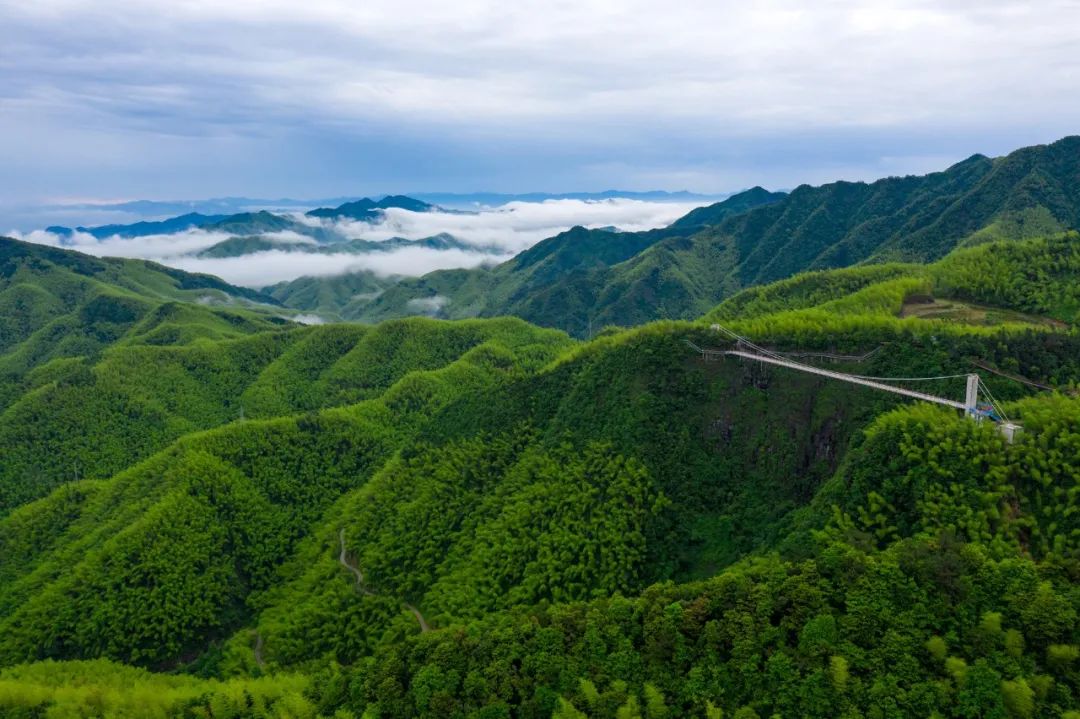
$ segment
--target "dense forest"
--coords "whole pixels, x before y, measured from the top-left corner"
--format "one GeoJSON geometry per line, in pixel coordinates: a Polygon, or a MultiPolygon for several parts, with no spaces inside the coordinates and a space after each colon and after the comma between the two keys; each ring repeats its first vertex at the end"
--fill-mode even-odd
{"type": "MultiPolygon", "coordinates": [[[[274,298],[143,262],[107,260],[0,239],[0,715],[7,717],[739,717],[1080,717],[1080,333],[1080,234],[1067,232],[1016,241],[981,237],[928,264],[901,262],[814,271],[736,292],[692,320],[664,320],[628,329],[597,327],[588,342],[517,319],[397,319],[374,325],[297,326],[274,298]],[[694,349],[732,346],[714,323],[780,353],[833,353],[829,369],[876,377],[939,377],[919,389],[959,399],[966,373],[976,370],[1022,432],[1009,444],[991,422],[826,378],[733,358],[709,360],[694,349]]],[[[777,212],[774,197],[749,213],[777,212]]],[[[709,218],[721,227],[747,212],[709,218]]]]}
{"type": "Polygon", "coordinates": [[[353,280],[301,278],[293,291],[287,286],[273,288],[275,296],[289,306],[338,318],[374,322],[417,313],[418,303],[438,297],[437,316],[449,319],[514,315],[540,325],[562,329],[577,338],[588,338],[605,325],[632,326],[659,319],[695,319],[742,289],[782,280],[804,271],[846,267],[869,262],[933,262],[959,247],[1001,240],[1048,236],[1080,226],[1080,137],[1071,136],[1051,144],[1023,148],[998,159],[977,155],[944,170],[924,176],[891,177],[872,182],[836,182],[819,186],[802,185],[785,194],[754,188],[690,213],[665,229],[625,234],[577,228],[543,241],[517,257],[491,268],[438,271],[366,291],[365,297],[332,300],[337,291],[311,292],[311,284],[378,283],[374,276],[353,280]]]}

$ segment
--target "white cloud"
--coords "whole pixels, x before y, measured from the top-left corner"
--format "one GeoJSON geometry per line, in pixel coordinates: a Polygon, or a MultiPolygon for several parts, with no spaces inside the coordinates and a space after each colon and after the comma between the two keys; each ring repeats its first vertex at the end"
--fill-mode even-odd
{"type": "Polygon", "coordinates": [[[666,226],[701,203],[665,203],[613,198],[604,200],[590,201],[571,199],[549,200],[542,202],[513,202],[473,214],[430,212],[419,213],[397,208],[386,210],[384,222],[373,225],[365,222],[345,221],[328,224],[347,236],[375,240],[384,240],[394,237],[420,239],[444,232],[462,241],[478,247],[498,247],[512,253],[520,252],[541,240],[555,235],[576,225],[592,228],[612,226],[625,231],[637,231],[666,226]]]}
{"type": "MultiPolygon", "coordinates": [[[[467,0],[449,5],[429,0],[310,0],[305,2],[253,0],[125,3],[121,0],[39,0],[7,6],[1,13],[28,30],[55,30],[54,39],[23,33],[18,42],[62,50],[22,57],[21,64],[54,80],[52,89],[35,84],[34,74],[20,82],[24,96],[62,105],[73,96],[107,112],[130,103],[198,117],[247,117],[270,109],[273,117],[321,117],[343,121],[374,117],[485,129],[505,127],[506,121],[580,121],[648,112],[652,117],[716,119],[750,128],[759,122],[856,126],[923,117],[926,113],[975,118],[993,108],[1024,119],[1027,109],[1002,90],[1070,91],[1077,62],[1070,51],[1080,17],[1078,4],[1062,0],[1034,4],[1012,0],[943,3],[926,0],[840,1],[809,6],[798,0],[669,3],[660,12],[650,0],[503,3],[492,0],[467,0]],[[227,107],[197,107],[208,80],[242,93],[227,107]],[[127,70],[129,93],[111,98],[97,96],[102,78],[116,79],[127,70]],[[94,53],[62,52],[104,34],[94,53]]],[[[530,123],[530,133],[545,127],[530,123]]]]}
{"type": "MultiPolygon", "coordinates": [[[[178,233],[125,239],[116,236],[99,240],[86,233],[77,233],[66,239],[44,231],[11,234],[18,238],[47,245],[67,247],[93,255],[148,259],[187,271],[212,274],[238,285],[261,287],[303,276],[330,276],[366,269],[381,275],[417,276],[439,269],[474,267],[504,261],[538,242],[577,225],[592,227],[615,226],[628,232],[665,226],[694,208],[696,204],[647,202],[617,198],[603,201],[553,200],[538,203],[516,202],[470,214],[389,210],[383,223],[375,224],[353,221],[305,221],[335,230],[348,237],[384,241],[392,237],[419,239],[446,232],[478,250],[438,250],[416,247],[366,254],[324,254],[278,249],[227,258],[196,257],[198,252],[231,237],[224,233],[190,230],[178,233]]],[[[272,242],[315,244],[309,237],[289,231],[261,235],[272,242]]]]}
{"type": "Polygon", "coordinates": [[[287,318],[299,323],[307,325],[318,325],[325,324],[325,319],[315,314],[309,314],[301,313],[287,318]]]}
{"type": "Polygon", "coordinates": [[[227,233],[205,232],[201,230],[192,230],[171,234],[163,234],[132,238],[110,237],[99,240],[90,234],[77,232],[66,238],[41,230],[26,233],[11,231],[11,237],[36,243],[69,248],[91,255],[155,260],[168,264],[167,260],[206,249],[230,237],[227,233]]]}
{"type": "Polygon", "coordinates": [[[437,315],[440,310],[447,304],[448,300],[445,296],[439,295],[435,295],[430,297],[409,299],[405,307],[411,312],[432,316],[437,315]]]}
{"type": "Polygon", "coordinates": [[[311,237],[289,230],[260,234],[260,238],[269,242],[277,244],[301,244],[318,245],[317,241],[311,237]]]}
{"type": "Polygon", "coordinates": [[[777,143],[796,135],[811,149],[829,138],[858,157],[850,172],[865,180],[883,154],[944,154],[957,160],[974,151],[995,152],[1073,132],[1080,121],[1080,56],[1075,50],[1080,4],[1067,0],[956,0],[844,0],[809,4],[801,0],[651,2],[647,0],[551,2],[396,0],[179,0],[38,0],[0,4],[0,25],[7,31],[0,73],[0,154],[21,169],[0,186],[3,195],[61,192],[133,193],[140,189],[250,192],[250,186],[294,188],[300,183],[362,181],[366,188],[478,189],[578,183],[574,190],[609,182],[639,187],[646,178],[692,170],[701,190],[718,191],[755,183],[786,187],[833,165],[813,152],[763,178],[777,143]],[[605,163],[626,167],[620,174],[589,172],[605,163]]]}
{"type": "Polygon", "coordinates": [[[458,250],[434,250],[423,248],[404,248],[396,251],[358,255],[330,255],[272,250],[238,257],[218,258],[174,257],[162,262],[181,270],[215,275],[231,283],[251,287],[260,287],[305,276],[331,276],[364,270],[369,270],[381,276],[401,275],[414,276],[440,269],[477,267],[482,264],[508,259],[508,256],[498,257],[483,253],[458,250]]]}

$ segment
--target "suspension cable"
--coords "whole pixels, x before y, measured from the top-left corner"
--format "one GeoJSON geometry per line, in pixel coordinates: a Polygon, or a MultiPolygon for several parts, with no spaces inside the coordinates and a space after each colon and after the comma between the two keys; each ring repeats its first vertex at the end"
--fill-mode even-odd
{"type": "Polygon", "coordinates": [[[1011,421],[1002,408],[1001,404],[996,398],[990,390],[988,385],[979,377],[979,384],[989,400],[991,405],[995,412],[999,414],[1006,422],[1011,423],[1011,421]]]}
{"type": "MultiPolygon", "coordinates": [[[[804,366],[809,366],[791,359],[785,356],[761,347],[732,331],[719,325],[716,325],[722,332],[760,353],[771,358],[785,361],[804,366]]],[[[928,377],[881,377],[850,374],[849,376],[861,379],[880,381],[934,381],[961,378],[966,378],[969,374],[962,374],[928,377]]]]}
{"type": "MultiPolygon", "coordinates": [[[[738,343],[747,347],[765,357],[781,361],[811,370],[816,368],[796,361],[779,353],[764,348],[739,335],[733,331],[720,325],[713,326],[738,343]]],[[[968,377],[970,373],[962,374],[946,375],[930,377],[883,377],[849,374],[848,376],[859,379],[875,381],[917,382],[949,380],[968,377]]],[[[984,380],[976,374],[978,378],[978,387],[983,392],[994,412],[1006,422],[1012,422],[1003,410],[1001,404],[993,394],[984,380]]]]}

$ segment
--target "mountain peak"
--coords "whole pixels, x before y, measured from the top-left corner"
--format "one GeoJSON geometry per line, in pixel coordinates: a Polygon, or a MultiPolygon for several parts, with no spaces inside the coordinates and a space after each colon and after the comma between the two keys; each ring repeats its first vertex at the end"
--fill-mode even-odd
{"type": "Polygon", "coordinates": [[[434,206],[426,202],[402,195],[393,195],[385,197],[376,204],[376,207],[381,209],[396,208],[408,210],[415,212],[426,212],[434,209],[434,206]]]}
{"type": "Polygon", "coordinates": [[[698,208],[672,223],[671,227],[686,228],[697,226],[705,226],[715,224],[728,217],[761,206],[777,202],[786,197],[786,193],[778,192],[771,192],[759,186],[755,186],[732,195],[721,202],[698,208]]]}
{"type": "Polygon", "coordinates": [[[345,203],[335,208],[318,208],[305,213],[309,217],[332,219],[339,217],[363,221],[369,221],[377,219],[385,209],[396,208],[417,212],[424,212],[432,210],[435,206],[417,199],[401,195],[387,195],[377,202],[365,197],[359,200],[345,203]]]}

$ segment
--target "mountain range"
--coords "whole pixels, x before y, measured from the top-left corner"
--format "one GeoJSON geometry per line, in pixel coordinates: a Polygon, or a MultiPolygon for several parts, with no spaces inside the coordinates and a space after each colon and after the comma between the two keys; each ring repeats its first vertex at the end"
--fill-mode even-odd
{"type": "MultiPolygon", "coordinates": [[[[374,322],[417,314],[454,318],[512,315],[582,337],[608,325],[631,326],[655,319],[696,317],[740,289],[789,277],[799,271],[892,261],[934,261],[957,247],[998,239],[1020,239],[1064,230],[1080,225],[1080,138],[1069,137],[1049,145],[1026,148],[997,159],[976,155],[940,172],[922,176],[892,177],[869,183],[837,182],[817,187],[803,185],[786,194],[755,187],[689,213],[665,228],[641,232],[611,232],[619,228],[575,228],[549,238],[498,265],[436,271],[419,277],[386,277],[364,270],[365,277],[306,277],[264,288],[294,310],[317,313],[324,318],[374,322]],[[328,285],[326,291],[310,289],[319,282],[328,285]]],[[[188,214],[163,221],[76,229],[98,237],[135,237],[197,228],[233,236],[196,254],[202,258],[231,258],[268,250],[328,254],[364,254],[412,247],[503,254],[496,246],[477,247],[444,233],[421,239],[366,240],[346,236],[336,223],[349,220],[378,225],[386,209],[399,208],[415,212],[446,211],[419,199],[389,195],[377,201],[366,198],[306,212],[311,220],[265,211],[239,213],[227,216],[188,214]],[[280,237],[291,232],[297,240],[280,237]]],[[[70,237],[71,229],[53,226],[50,231],[70,237]]]]}
{"type": "Polygon", "coordinates": [[[820,186],[801,186],[788,193],[771,193],[757,187],[693,211],[663,230],[615,234],[578,227],[542,242],[501,265],[467,270],[445,270],[396,282],[376,298],[331,309],[336,317],[371,322],[414,314],[419,303],[436,301],[438,317],[452,318],[514,315],[584,337],[606,325],[631,326],[655,319],[696,317],[740,289],[789,277],[801,271],[888,261],[932,261],[959,247],[1000,239],[1021,239],[1065,230],[1080,225],[1080,137],[1068,137],[1049,145],[1028,147],[996,159],[975,155],[943,171],[923,176],[893,177],[870,183],[838,182],[820,186]]]}
{"type": "Polygon", "coordinates": [[[361,254],[387,252],[408,248],[419,248],[443,251],[452,249],[496,255],[502,255],[506,252],[497,246],[479,246],[463,242],[447,233],[441,233],[432,236],[413,240],[397,237],[380,240],[353,239],[322,244],[275,239],[270,239],[257,235],[231,237],[197,253],[196,257],[240,257],[258,252],[277,250],[281,251],[326,254],[361,254]]]}
{"type": "MultiPolygon", "coordinates": [[[[3,716],[315,717],[868,717],[1070,717],[1080,695],[1080,517],[1074,509],[1080,435],[1080,234],[1051,232],[1039,238],[960,242],[934,263],[890,262],[808,272],[735,292],[691,321],[656,321],[631,329],[603,328],[588,342],[511,317],[441,321],[415,317],[376,324],[297,325],[273,297],[142,261],[96,259],[77,252],[0,239],[0,710],[3,716]],[[715,325],[779,354],[865,377],[926,377],[919,390],[943,398],[963,398],[965,374],[978,368],[1000,411],[1023,428],[1009,443],[993,422],[820,375],[726,356],[737,345],[715,325]]],[[[664,230],[643,235],[575,230],[511,261],[536,287],[597,256],[613,267],[672,240],[703,243],[716,230],[664,230]]],[[[788,200],[757,191],[707,215],[719,228],[766,211],[771,219],[788,200]]],[[[303,285],[313,303],[345,302],[371,290],[356,275],[303,285]]]]}
{"type": "Polygon", "coordinates": [[[224,215],[205,215],[198,213],[189,213],[159,221],[142,221],[131,224],[114,224],[91,227],[77,227],[51,226],[44,228],[49,232],[68,239],[76,232],[88,234],[98,239],[114,236],[130,238],[161,234],[169,234],[207,226],[226,220],[230,216],[224,215]]]}
{"type": "MultiPolygon", "coordinates": [[[[355,195],[329,198],[313,199],[228,197],[203,200],[174,200],[170,201],[138,200],[84,204],[71,204],[54,206],[68,210],[86,210],[123,212],[146,217],[194,213],[213,215],[226,215],[262,209],[277,210],[305,211],[313,207],[335,207],[363,199],[355,195]]],[[[606,190],[601,192],[529,193],[506,193],[484,192],[465,193],[437,192],[409,192],[408,196],[436,205],[459,209],[480,206],[496,206],[516,201],[525,202],[538,202],[563,199],[596,200],[627,198],[649,201],[692,202],[722,199],[727,193],[713,195],[690,192],[606,190]]]]}
{"type": "MultiPolygon", "coordinates": [[[[113,237],[129,238],[172,233],[195,229],[245,235],[290,231],[314,237],[323,241],[333,241],[341,238],[328,230],[300,222],[288,215],[278,214],[265,210],[209,215],[193,212],[160,221],[142,221],[131,224],[114,224],[91,227],[79,227],[49,226],[46,231],[68,238],[75,232],[86,233],[98,239],[113,237]]],[[[370,222],[380,220],[383,210],[393,208],[406,209],[417,213],[440,209],[433,205],[404,196],[388,196],[378,201],[363,198],[355,201],[348,201],[336,207],[320,207],[305,213],[309,218],[343,218],[370,222]]]]}

